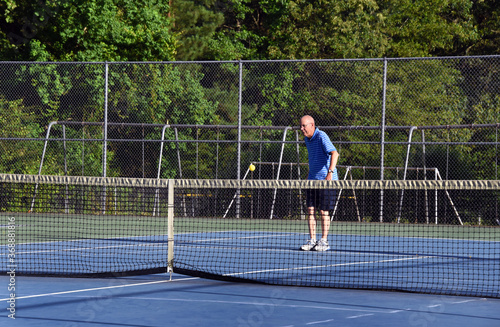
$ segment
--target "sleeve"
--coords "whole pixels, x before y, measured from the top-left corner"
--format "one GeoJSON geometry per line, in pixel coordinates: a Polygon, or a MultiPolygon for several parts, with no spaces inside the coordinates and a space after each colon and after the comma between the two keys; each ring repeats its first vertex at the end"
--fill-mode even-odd
{"type": "Polygon", "coordinates": [[[325,154],[328,154],[333,151],[337,151],[335,147],[326,133],[323,133],[322,136],[322,144],[323,150],[325,154]]]}

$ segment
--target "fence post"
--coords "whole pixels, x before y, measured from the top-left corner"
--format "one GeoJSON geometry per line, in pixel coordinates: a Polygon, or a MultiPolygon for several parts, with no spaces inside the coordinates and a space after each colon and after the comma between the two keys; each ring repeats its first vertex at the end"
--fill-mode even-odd
{"type": "MultiPolygon", "coordinates": [[[[239,91],[238,98],[238,121],[237,152],[237,179],[240,180],[241,174],[241,141],[242,119],[242,62],[243,61],[239,60],[239,88],[238,93],[239,91]]],[[[236,208],[236,218],[240,218],[240,189],[237,189],[236,208]]]]}
{"type": "Polygon", "coordinates": [[[108,62],[105,62],[105,83],[104,104],[104,121],[103,142],[103,172],[102,176],[105,177],[107,176],[107,138],[108,116],[108,62]]]}
{"type": "MultiPolygon", "coordinates": [[[[385,126],[386,104],[386,99],[387,77],[387,60],[388,59],[384,58],[383,82],[382,114],[381,125],[381,144],[380,167],[380,180],[384,180],[384,166],[385,144],[385,126]]],[[[382,189],[380,193],[380,211],[379,218],[380,222],[383,222],[383,212],[384,190],[382,189]]]]}

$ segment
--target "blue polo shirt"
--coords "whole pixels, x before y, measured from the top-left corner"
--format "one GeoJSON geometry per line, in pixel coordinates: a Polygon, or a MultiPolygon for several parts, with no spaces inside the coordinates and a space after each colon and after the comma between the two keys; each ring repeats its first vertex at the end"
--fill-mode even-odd
{"type": "MultiPolygon", "coordinates": [[[[317,128],[311,138],[305,137],[305,143],[308,151],[309,163],[309,170],[308,179],[313,180],[324,180],[328,172],[330,161],[330,152],[337,151],[326,133],[317,128]]],[[[332,180],[338,180],[338,175],[336,167],[332,176],[332,180]]]]}

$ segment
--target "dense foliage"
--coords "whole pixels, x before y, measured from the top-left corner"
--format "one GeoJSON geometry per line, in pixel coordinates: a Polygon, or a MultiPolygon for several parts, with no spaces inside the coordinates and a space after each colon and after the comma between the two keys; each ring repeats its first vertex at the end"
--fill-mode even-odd
{"type": "Polygon", "coordinates": [[[16,0],[0,0],[0,60],[53,61],[151,61],[174,60],[301,59],[368,58],[480,54],[500,54],[500,1],[440,0],[403,1],[399,0],[240,0],[224,1],[204,0],[142,0],[138,1],[122,0],[46,0],[38,1],[16,0]]]}
{"type": "MultiPolygon", "coordinates": [[[[242,108],[242,124],[256,126],[294,126],[302,114],[313,114],[321,126],[378,126],[381,122],[384,61],[380,60],[352,60],[366,58],[427,57],[500,54],[500,1],[432,0],[413,1],[401,0],[261,0],[205,1],[185,0],[87,0],[0,0],[0,66],[0,136],[9,139],[0,141],[1,150],[0,171],[8,173],[37,173],[44,141],[25,143],[20,138],[42,139],[53,121],[102,122],[106,113],[109,122],[146,124],[235,125],[238,121],[238,107],[242,108]],[[288,62],[283,59],[350,59],[335,61],[288,62]],[[242,81],[241,98],[239,88],[240,72],[242,81]]],[[[500,98],[498,91],[500,64],[498,59],[474,57],[469,59],[392,61],[387,69],[386,124],[392,126],[497,123],[500,117],[500,98]]],[[[50,137],[87,141],[49,142],[43,173],[103,174],[102,126],[74,126],[65,130],[54,128],[50,137]]],[[[235,177],[235,159],[221,160],[221,154],[233,159],[237,148],[227,143],[216,148],[210,143],[166,142],[165,147],[170,156],[161,163],[161,177],[215,177],[235,177]],[[183,171],[178,166],[177,150],[182,151],[183,171]]],[[[107,176],[156,177],[159,147],[155,142],[126,142],[110,141],[107,150],[107,176]]],[[[497,152],[472,146],[450,149],[441,148],[429,149],[437,167],[450,158],[465,169],[455,171],[455,178],[497,178],[492,162],[497,152]],[[473,164],[474,176],[469,175],[473,164]]],[[[235,141],[235,131],[201,131],[195,127],[181,130],[166,129],[165,139],[235,141]]],[[[378,148],[367,144],[343,147],[343,163],[377,165],[379,160],[378,148]]],[[[158,128],[112,125],[107,138],[157,140],[161,134],[158,128]]],[[[243,144],[243,160],[278,161],[279,145],[273,143],[262,147],[243,144]]],[[[445,135],[428,136],[430,140],[454,139],[460,142],[475,140],[495,141],[495,135],[477,131],[452,131],[445,135]]],[[[378,142],[378,130],[361,134],[354,132],[338,136],[338,140],[378,142]]],[[[281,140],[281,133],[260,130],[243,135],[246,140],[281,140]]],[[[406,149],[401,146],[386,152],[388,164],[401,165],[406,149]]],[[[387,134],[391,141],[405,142],[408,136],[402,132],[387,134]]]]}

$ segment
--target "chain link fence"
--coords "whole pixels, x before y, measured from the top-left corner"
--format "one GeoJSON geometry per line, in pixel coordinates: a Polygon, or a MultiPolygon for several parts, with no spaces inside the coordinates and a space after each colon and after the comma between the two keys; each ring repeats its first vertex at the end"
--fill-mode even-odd
{"type": "Polygon", "coordinates": [[[498,179],[498,124],[500,120],[500,56],[441,58],[350,60],[195,62],[67,63],[0,62],[0,172],[26,174],[139,177],[152,178],[287,179],[306,178],[307,153],[298,124],[304,114],[312,115],[320,129],[326,131],[339,151],[340,178],[377,179],[498,179]],[[257,168],[253,173],[247,169],[252,162],[257,168]]]}

